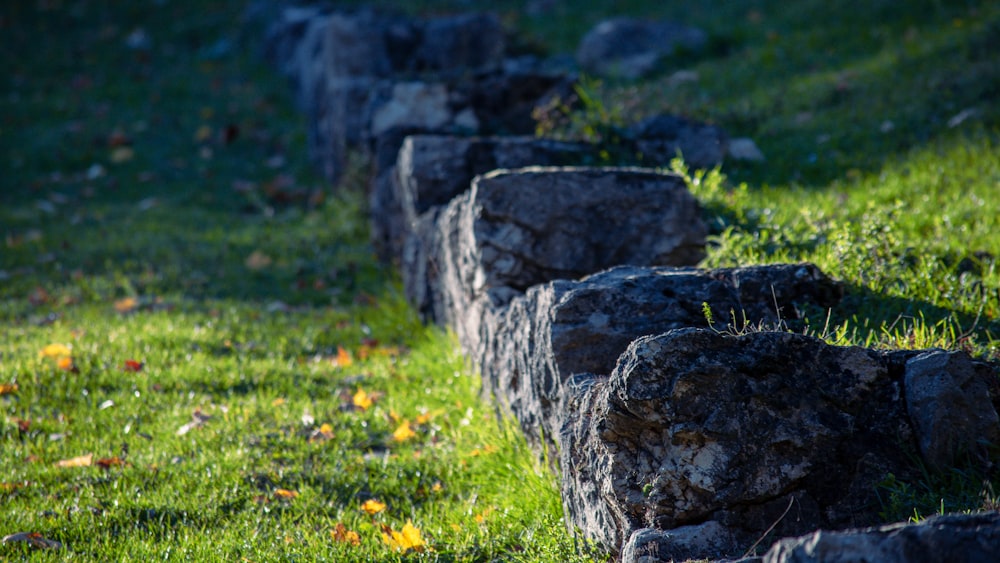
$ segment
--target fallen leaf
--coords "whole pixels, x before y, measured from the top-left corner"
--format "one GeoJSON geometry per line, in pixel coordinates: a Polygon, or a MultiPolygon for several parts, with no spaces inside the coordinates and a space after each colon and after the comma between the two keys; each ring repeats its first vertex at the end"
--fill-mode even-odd
{"type": "Polygon", "coordinates": [[[58,369],[65,371],[78,372],[74,363],[71,357],[65,356],[59,358],[56,363],[58,369]]]}
{"type": "Polygon", "coordinates": [[[358,533],[352,530],[347,529],[343,523],[338,522],[334,529],[330,533],[335,542],[348,543],[354,546],[360,546],[360,538],[358,533]]]}
{"type": "Polygon", "coordinates": [[[212,128],[206,125],[202,125],[196,130],[194,137],[195,141],[200,143],[206,141],[211,138],[212,134],[212,128]]]}
{"type": "Polygon", "coordinates": [[[124,314],[130,313],[136,310],[139,306],[138,300],[133,297],[127,297],[115,301],[113,305],[115,310],[119,313],[124,314]]]}
{"type": "Polygon", "coordinates": [[[324,441],[332,439],[334,436],[333,426],[328,423],[324,423],[317,429],[312,431],[309,436],[309,442],[318,441],[324,441]]]}
{"type": "Polygon", "coordinates": [[[374,515],[378,513],[383,511],[387,506],[386,504],[378,501],[374,499],[370,499],[362,503],[361,507],[363,511],[370,515],[374,515]]]}
{"type": "Polygon", "coordinates": [[[121,466],[125,466],[128,462],[117,456],[106,458],[101,458],[96,461],[95,465],[104,469],[109,469],[112,467],[121,466]]]}
{"type": "Polygon", "coordinates": [[[198,407],[193,412],[191,421],[183,425],[177,430],[176,435],[181,436],[186,434],[194,429],[202,426],[213,417],[204,413],[198,407]]]}
{"type": "Polygon", "coordinates": [[[93,461],[93,453],[62,460],[56,462],[55,466],[62,468],[87,467],[91,466],[93,461]]]}
{"type": "MultiPolygon", "coordinates": [[[[37,287],[28,295],[28,300],[31,305],[37,307],[50,301],[51,297],[49,293],[42,287],[37,287]]],[[[8,246],[11,246],[9,237],[8,239],[8,246]]]]}
{"type": "Polygon", "coordinates": [[[420,552],[424,551],[426,545],[422,537],[420,530],[413,525],[412,521],[408,521],[399,532],[390,529],[386,532],[382,532],[383,541],[397,551],[405,552],[411,549],[420,552]]]}
{"type": "Polygon", "coordinates": [[[280,397],[275,399],[270,404],[274,407],[278,407],[283,405],[287,402],[285,398],[280,397]]]}
{"type": "Polygon", "coordinates": [[[346,367],[350,366],[353,362],[350,353],[346,351],[343,347],[338,346],[338,350],[337,355],[332,361],[333,365],[339,367],[346,367]]]}
{"type": "Polygon", "coordinates": [[[135,152],[133,148],[126,146],[120,146],[113,149],[110,154],[110,162],[117,164],[123,163],[133,159],[135,155],[135,152]]]}
{"type": "Polygon", "coordinates": [[[46,538],[39,533],[35,532],[22,532],[5,536],[0,542],[4,543],[27,542],[31,547],[41,549],[58,549],[63,546],[60,542],[46,538]]]}
{"type": "Polygon", "coordinates": [[[133,359],[129,359],[124,362],[122,368],[124,371],[133,372],[139,372],[144,368],[144,363],[133,359]]]}
{"type": "Polygon", "coordinates": [[[39,355],[42,357],[51,358],[55,358],[68,357],[72,355],[71,349],[66,345],[57,343],[53,343],[46,346],[41,350],[39,355]]]}
{"type": "Polygon", "coordinates": [[[254,250],[245,260],[245,266],[252,270],[260,270],[271,265],[273,261],[272,258],[258,250],[254,250]]]}
{"type": "Polygon", "coordinates": [[[353,405],[365,411],[373,405],[373,400],[367,392],[360,388],[359,388],[352,398],[353,405]]]}
{"type": "Polygon", "coordinates": [[[404,420],[392,434],[393,438],[396,442],[403,442],[409,439],[416,437],[417,435],[410,426],[410,421],[404,420]]]}
{"type": "Polygon", "coordinates": [[[0,385],[0,396],[11,394],[17,394],[19,387],[17,383],[5,383],[0,385]]]}
{"type": "Polygon", "coordinates": [[[280,489],[275,490],[274,495],[281,499],[291,499],[296,498],[299,494],[298,492],[286,489],[280,489]]]}

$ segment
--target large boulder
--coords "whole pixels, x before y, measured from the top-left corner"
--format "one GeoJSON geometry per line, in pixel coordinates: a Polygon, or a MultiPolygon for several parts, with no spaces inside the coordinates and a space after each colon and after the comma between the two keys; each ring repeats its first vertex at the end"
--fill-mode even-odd
{"type": "MultiPolygon", "coordinates": [[[[683,329],[635,340],[621,357],[609,378],[594,378],[571,395],[561,436],[564,498],[571,523],[610,549],[647,553],[653,544],[659,557],[648,561],[737,555],[770,530],[778,537],[802,534],[819,528],[834,529],[873,525],[880,521],[875,485],[890,472],[903,480],[916,476],[912,459],[925,430],[912,423],[905,399],[904,382],[916,371],[925,371],[917,352],[884,352],[858,347],[835,347],[810,337],[788,332],[752,332],[734,337],[703,329],[683,329]],[[693,541],[711,535],[710,542],[693,541]]],[[[966,427],[937,425],[933,432],[959,440],[966,427]]],[[[967,358],[971,378],[984,378],[990,370],[967,358]]],[[[937,359],[929,363],[937,367],[957,361],[937,359]]],[[[981,418],[995,420],[996,412],[981,418]]]]}
{"type": "MultiPolygon", "coordinates": [[[[414,135],[404,138],[382,135],[378,140],[376,178],[370,198],[372,205],[372,239],[379,256],[386,262],[400,261],[404,242],[416,227],[419,216],[434,206],[445,205],[469,188],[474,177],[498,169],[514,169],[535,166],[561,166],[587,163],[588,159],[596,159],[596,149],[591,145],[525,137],[461,137],[445,135],[414,135]],[[394,144],[401,145],[388,163],[381,155],[389,156],[394,144]]],[[[403,269],[414,265],[403,262],[403,269]]]]}
{"type": "Polygon", "coordinates": [[[482,374],[484,391],[493,395],[503,408],[515,416],[532,445],[550,448],[560,431],[568,407],[563,387],[570,381],[572,388],[589,382],[582,374],[610,375],[619,357],[635,338],[686,327],[709,327],[709,316],[717,330],[744,329],[750,326],[778,326],[802,317],[803,307],[829,308],[837,303],[843,290],[810,263],[713,270],[619,266],[575,281],[558,280],[531,288],[510,301],[508,306],[491,311],[481,320],[480,343],[476,356],[482,374]]]}
{"type": "Polygon", "coordinates": [[[643,77],[655,71],[663,60],[683,51],[696,52],[704,49],[708,42],[707,34],[699,29],[671,22],[664,22],[621,17],[602,21],[583,37],[576,53],[578,63],[583,70],[593,74],[631,79],[643,77]]]}
{"type": "Polygon", "coordinates": [[[698,204],[679,176],[643,169],[616,168],[536,168],[494,172],[475,178],[470,189],[433,216],[434,226],[418,226],[418,230],[436,229],[440,234],[414,242],[419,246],[408,251],[405,260],[427,263],[404,269],[404,283],[411,298],[421,293],[431,299],[413,304],[437,323],[454,327],[464,348],[472,354],[478,346],[480,316],[469,313],[474,301],[485,301],[491,306],[505,305],[510,298],[537,284],[556,279],[574,279],[617,264],[654,265],[685,265],[697,263],[704,255],[706,230],[698,204]],[[419,277],[419,272],[436,271],[435,287],[419,277]]]}
{"type": "MultiPolygon", "coordinates": [[[[867,561],[882,563],[935,563],[945,561],[953,563],[985,563],[995,561],[1000,553],[1000,512],[975,514],[955,514],[934,516],[918,523],[899,523],[870,528],[835,532],[821,530],[805,536],[784,539],[776,543],[759,561],[763,563],[851,563],[867,561]]],[[[622,558],[626,562],[640,562],[638,558],[622,558]]]]}

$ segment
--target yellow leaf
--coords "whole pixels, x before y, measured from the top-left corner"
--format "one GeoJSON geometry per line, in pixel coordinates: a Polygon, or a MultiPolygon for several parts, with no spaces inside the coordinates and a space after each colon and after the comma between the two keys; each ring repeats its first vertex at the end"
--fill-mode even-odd
{"type": "Polygon", "coordinates": [[[75,366],[71,357],[62,357],[57,360],[57,367],[62,370],[67,371],[73,371],[75,366]]]}
{"type": "Polygon", "coordinates": [[[404,420],[393,433],[393,439],[397,442],[403,442],[417,436],[410,426],[410,421],[404,420]]]}
{"type": "Polygon", "coordinates": [[[284,489],[278,488],[274,493],[276,497],[283,499],[292,499],[297,497],[298,493],[295,491],[284,489]]]}
{"type": "Polygon", "coordinates": [[[17,393],[19,388],[18,383],[5,383],[0,385],[0,396],[4,395],[13,394],[17,393]]]}
{"type": "Polygon", "coordinates": [[[56,467],[64,468],[87,467],[92,465],[93,458],[93,454],[87,454],[85,455],[62,460],[55,463],[56,467]]]}
{"type": "Polygon", "coordinates": [[[115,148],[111,151],[110,158],[112,163],[118,164],[126,162],[134,158],[135,152],[131,147],[125,146],[120,146],[115,148]]]}
{"type": "Polygon", "coordinates": [[[200,143],[205,141],[209,139],[212,135],[212,129],[207,125],[201,125],[197,130],[194,136],[195,141],[200,143]]]}
{"type": "Polygon", "coordinates": [[[412,521],[408,520],[401,531],[388,530],[388,533],[382,532],[383,541],[398,551],[407,551],[411,549],[418,551],[423,551],[426,545],[421,535],[420,530],[413,525],[412,521]]]}
{"type": "Polygon", "coordinates": [[[432,485],[431,490],[432,492],[437,493],[442,491],[443,487],[440,481],[437,481],[432,485]]]}
{"type": "Polygon", "coordinates": [[[113,306],[118,313],[125,314],[135,311],[138,307],[138,301],[133,297],[127,297],[116,301],[115,301],[113,306]]]}
{"type": "Polygon", "coordinates": [[[362,503],[361,507],[363,511],[370,515],[374,515],[384,510],[387,505],[374,499],[370,499],[362,503]]]}
{"type": "Polygon", "coordinates": [[[245,260],[245,265],[248,269],[255,270],[260,270],[271,265],[273,261],[271,257],[258,250],[254,250],[245,260]]]}
{"type": "Polygon", "coordinates": [[[46,346],[41,350],[39,355],[42,357],[53,358],[68,357],[72,355],[71,349],[67,346],[63,344],[54,343],[46,346]]]}
{"type": "Polygon", "coordinates": [[[336,358],[333,359],[333,364],[338,367],[346,367],[350,366],[353,362],[350,353],[346,351],[343,347],[338,346],[338,352],[336,358]]]}
{"type": "Polygon", "coordinates": [[[327,439],[332,439],[334,434],[332,425],[328,423],[323,423],[320,427],[318,431],[320,435],[327,439]]]}
{"type": "Polygon", "coordinates": [[[271,403],[272,406],[276,407],[284,405],[286,403],[286,399],[282,398],[275,398],[271,403]]]}
{"type": "Polygon", "coordinates": [[[353,405],[363,410],[366,410],[372,406],[373,402],[372,398],[364,390],[359,388],[357,392],[353,395],[352,401],[353,405]]]}

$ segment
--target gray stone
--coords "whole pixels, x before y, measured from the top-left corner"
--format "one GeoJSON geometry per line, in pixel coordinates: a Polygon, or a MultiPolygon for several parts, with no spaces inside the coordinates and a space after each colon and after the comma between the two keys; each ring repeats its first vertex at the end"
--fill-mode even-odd
{"type": "MultiPolygon", "coordinates": [[[[774,326],[800,317],[801,306],[830,307],[840,299],[841,288],[811,264],[800,264],[712,270],[669,268],[618,267],[574,281],[558,280],[528,289],[526,293],[511,300],[507,307],[488,312],[480,327],[481,346],[477,355],[485,391],[495,397],[498,403],[515,416],[532,445],[549,449],[562,428],[564,413],[585,410],[570,406],[575,394],[566,395],[562,385],[578,374],[610,375],[619,357],[636,338],[679,328],[709,326],[702,304],[709,305],[717,330],[728,330],[731,318],[739,319],[738,329],[744,328],[743,319],[749,324],[774,326]]],[[[585,378],[572,388],[584,388],[594,382],[585,378]]]]}
{"type": "Polygon", "coordinates": [[[603,21],[585,35],[577,49],[577,60],[583,70],[594,74],[632,79],[643,77],[656,70],[663,60],[682,51],[696,52],[701,50],[707,45],[708,37],[702,30],[674,23],[643,20],[622,17],[603,21]]]}
{"type": "Polygon", "coordinates": [[[766,159],[764,154],[757,146],[752,139],[746,138],[738,138],[729,140],[727,152],[728,156],[736,160],[741,160],[753,162],[764,162],[766,159]]]}
{"type": "MultiPolygon", "coordinates": [[[[917,443],[904,398],[904,371],[919,355],[909,352],[881,352],[864,348],[831,346],[813,338],[789,332],[750,332],[735,337],[691,327],[636,340],[620,358],[612,374],[563,393],[567,411],[560,437],[564,495],[572,525],[579,526],[585,535],[618,552],[636,531],[652,527],[668,535],[657,540],[646,532],[641,545],[654,543],[664,562],[672,558],[737,556],[772,527],[776,537],[802,534],[818,528],[839,529],[878,524],[881,507],[873,486],[889,472],[906,481],[917,474],[908,453],[917,443]],[[674,529],[717,521],[734,539],[725,549],[697,553],[671,538],[674,529]],[[604,514],[603,522],[582,514],[604,514]]],[[[938,371],[946,364],[973,362],[961,353],[949,362],[935,361],[938,371]]],[[[946,396],[960,383],[938,385],[934,393],[946,396]]]]}
{"type": "Polygon", "coordinates": [[[627,128],[623,137],[632,143],[640,161],[648,166],[668,166],[671,160],[680,155],[691,168],[706,169],[722,165],[729,143],[725,132],[719,127],[694,121],[677,115],[664,114],[647,118],[627,128]]]}
{"type": "Polygon", "coordinates": [[[946,561],[952,563],[988,563],[996,561],[1000,550],[1000,513],[991,513],[934,516],[916,524],[900,523],[865,529],[834,532],[820,530],[806,536],[784,539],[776,543],[763,557],[763,563],[855,563],[862,562],[895,563],[934,563],[946,561]]]}
{"type": "Polygon", "coordinates": [[[983,364],[973,362],[966,354],[958,352],[931,351],[912,358],[906,363],[905,390],[908,412],[915,428],[922,457],[932,469],[941,470],[956,466],[965,456],[984,461],[988,459],[988,448],[1000,444],[1000,420],[991,400],[987,378],[995,378],[996,374],[983,364]]]}
{"type": "Polygon", "coordinates": [[[702,524],[678,527],[668,531],[646,528],[638,530],[631,535],[622,550],[621,563],[659,563],[663,561],[684,561],[697,558],[721,558],[737,546],[736,539],[731,531],[716,521],[709,521],[702,524]]]}
{"type": "MultiPolygon", "coordinates": [[[[469,319],[468,308],[473,300],[485,299],[493,306],[502,305],[513,295],[539,283],[561,278],[577,278],[616,264],[695,264],[704,254],[705,228],[698,205],[679,176],[644,169],[568,168],[530,168],[489,173],[474,180],[470,191],[452,201],[436,218],[441,235],[420,243],[424,250],[407,254],[408,258],[427,260],[430,265],[405,268],[412,272],[434,270],[440,273],[439,285],[429,290],[430,303],[415,302],[416,306],[440,324],[454,327],[465,349],[471,353],[477,349],[479,318],[469,319]],[[444,247],[434,243],[443,239],[444,247]]],[[[426,285],[404,271],[404,282],[408,287],[426,285]]]]}
{"type": "MultiPolygon", "coordinates": [[[[522,168],[535,165],[546,166],[582,164],[595,155],[594,146],[525,137],[489,137],[475,138],[438,135],[414,135],[403,140],[390,164],[386,159],[398,138],[380,136],[377,142],[378,158],[376,180],[371,196],[373,213],[372,239],[380,258],[385,262],[400,262],[404,270],[413,264],[400,261],[406,238],[414,229],[419,216],[433,206],[444,205],[456,196],[469,189],[473,178],[496,169],[522,168]]],[[[419,130],[412,127],[407,131],[419,130]]]]}
{"type": "Polygon", "coordinates": [[[502,62],[506,46],[506,39],[502,24],[496,15],[483,13],[472,13],[427,19],[422,30],[422,41],[416,52],[411,53],[418,71],[459,71],[478,70],[498,67],[502,62]]]}

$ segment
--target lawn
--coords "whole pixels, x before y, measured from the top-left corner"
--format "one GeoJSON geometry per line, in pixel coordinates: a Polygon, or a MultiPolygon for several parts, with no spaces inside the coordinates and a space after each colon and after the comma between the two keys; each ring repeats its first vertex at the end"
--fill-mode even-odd
{"type": "MultiPolygon", "coordinates": [[[[285,83],[259,58],[260,34],[241,19],[247,3],[239,0],[126,2],[33,0],[0,6],[0,159],[0,513],[0,536],[31,532],[33,540],[0,544],[0,559],[79,560],[596,561],[602,557],[566,531],[555,477],[480,393],[478,378],[445,330],[424,326],[403,299],[397,273],[378,264],[368,243],[364,190],[368,170],[360,154],[338,190],[325,185],[305,161],[305,127],[285,83]]],[[[835,311],[814,311],[808,330],[833,342],[902,348],[945,346],[1000,360],[1000,52],[1000,6],[990,2],[876,1],[848,9],[817,0],[733,2],[714,7],[633,1],[556,2],[544,13],[508,0],[492,3],[526,48],[548,52],[571,50],[586,28],[614,12],[681,19],[710,31],[712,49],[693,60],[679,58],[642,83],[587,82],[603,114],[627,121],[661,111],[675,111],[720,124],[735,136],[751,136],[767,156],[765,163],[729,163],[719,171],[685,171],[714,232],[706,267],[809,260],[846,284],[848,297],[835,311]],[[698,73],[695,82],[671,79],[679,67],[698,73]]],[[[967,467],[912,483],[881,482],[887,520],[978,508],[993,496],[981,468],[967,467]]],[[[457,0],[383,3],[426,14],[469,6],[457,0]]]]}

